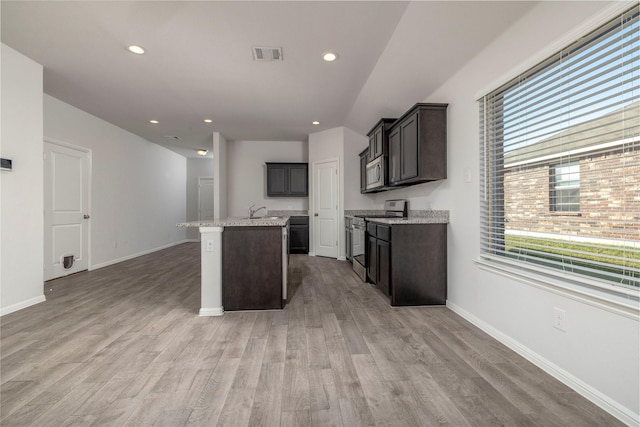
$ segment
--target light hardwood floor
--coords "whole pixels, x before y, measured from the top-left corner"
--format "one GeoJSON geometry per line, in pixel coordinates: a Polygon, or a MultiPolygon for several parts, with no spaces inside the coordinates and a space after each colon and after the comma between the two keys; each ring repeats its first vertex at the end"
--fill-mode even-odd
{"type": "Polygon", "coordinates": [[[376,290],[358,280],[346,262],[298,255],[291,257],[289,304],[282,311],[230,312],[221,317],[199,317],[199,244],[188,243],[92,272],[85,272],[44,284],[47,302],[1,317],[1,389],[0,426],[86,426],[90,425],[239,426],[377,425],[382,426],[613,426],[621,423],[444,307],[392,308],[376,290]]]}

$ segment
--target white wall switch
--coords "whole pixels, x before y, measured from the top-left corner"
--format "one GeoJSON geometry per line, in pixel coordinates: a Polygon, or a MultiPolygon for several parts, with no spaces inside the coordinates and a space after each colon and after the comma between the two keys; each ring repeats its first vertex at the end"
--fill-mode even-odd
{"type": "Polygon", "coordinates": [[[214,250],[214,241],[212,240],[207,240],[206,243],[206,251],[209,252],[213,252],[214,250]]]}
{"type": "Polygon", "coordinates": [[[565,332],[567,331],[567,315],[565,310],[560,309],[556,307],[554,307],[553,314],[553,325],[555,328],[565,332]]]}
{"type": "Polygon", "coordinates": [[[472,179],[472,175],[471,168],[465,168],[464,171],[464,182],[469,183],[470,183],[472,179]]]}

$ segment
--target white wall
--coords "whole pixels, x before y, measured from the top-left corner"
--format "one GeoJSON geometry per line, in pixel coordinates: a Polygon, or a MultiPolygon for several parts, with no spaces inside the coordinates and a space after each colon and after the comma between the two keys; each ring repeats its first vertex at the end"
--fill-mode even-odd
{"type": "MultiPolygon", "coordinates": [[[[258,207],[266,206],[268,210],[308,210],[308,197],[267,197],[267,183],[266,162],[308,162],[308,144],[304,141],[231,141],[227,145],[228,212],[229,216],[247,216],[249,207],[254,204],[258,207]]],[[[264,210],[257,214],[262,216],[264,210]]]]}
{"type": "Polygon", "coordinates": [[[13,160],[13,172],[0,171],[0,257],[1,261],[0,286],[0,316],[45,300],[43,292],[43,118],[43,67],[12,49],[1,44],[1,108],[0,157],[13,160]]]}
{"type": "MultiPolygon", "coordinates": [[[[186,195],[187,206],[186,211],[186,221],[194,221],[198,220],[199,208],[199,177],[213,177],[213,158],[187,158],[187,172],[186,195]]],[[[189,240],[200,240],[200,234],[198,228],[186,228],[186,238],[189,240]]]]}
{"type": "Polygon", "coordinates": [[[217,132],[213,132],[213,141],[214,177],[214,218],[219,219],[227,218],[228,207],[227,200],[228,191],[227,164],[227,146],[228,144],[224,136],[217,132]]]}
{"type": "Polygon", "coordinates": [[[450,209],[448,248],[449,266],[448,305],[532,359],[628,423],[638,419],[640,397],[639,392],[640,329],[637,319],[597,305],[481,269],[473,262],[478,258],[480,245],[478,168],[479,160],[478,109],[474,96],[496,82],[505,81],[515,73],[508,71],[533,62],[532,58],[543,59],[543,52],[573,31],[591,22],[591,29],[596,27],[594,19],[608,7],[606,3],[584,2],[541,2],[429,97],[423,102],[448,102],[448,179],[442,183],[426,184],[390,194],[404,194],[417,204],[430,203],[434,209],[450,209]],[[552,313],[554,306],[566,310],[569,321],[568,332],[562,332],[552,327],[552,313]],[[474,178],[471,183],[465,183],[463,177],[465,168],[471,168],[474,178]]]}
{"type": "Polygon", "coordinates": [[[92,151],[91,226],[90,244],[91,248],[90,269],[104,266],[183,241],[185,237],[185,229],[175,227],[176,223],[186,221],[186,159],[170,150],[148,141],[50,96],[44,95],[44,136],[48,139],[88,148],[92,151]]]}

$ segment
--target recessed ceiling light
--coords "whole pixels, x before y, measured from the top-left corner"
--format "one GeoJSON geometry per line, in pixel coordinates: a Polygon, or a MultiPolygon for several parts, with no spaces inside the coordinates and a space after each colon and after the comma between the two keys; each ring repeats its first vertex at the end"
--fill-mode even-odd
{"type": "Polygon", "coordinates": [[[157,120],[153,119],[149,121],[151,124],[157,124],[160,122],[157,120]]]}
{"type": "Polygon", "coordinates": [[[327,52],[323,54],[323,60],[328,62],[332,62],[336,60],[338,57],[336,53],[331,52],[327,52]]]}
{"type": "Polygon", "coordinates": [[[208,151],[204,149],[200,149],[196,150],[196,153],[200,156],[204,156],[206,155],[208,151]]]}
{"type": "Polygon", "coordinates": [[[128,46],[128,48],[129,51],[135,54],[141,55],[145,53],[145,49],[143,47],[136,45],[132,45],[128,46]]]}
{"type": "Polygon", "coordinates": [[[321,123],[318,121],[313,121],[312,124],[314,125],[318,125],[321,123]]]}
{"type": "Polygon", "coordinates": [[[204,119],[204,122],[207,123],[212,123],[212,120],[210,119],[204,119]]]}

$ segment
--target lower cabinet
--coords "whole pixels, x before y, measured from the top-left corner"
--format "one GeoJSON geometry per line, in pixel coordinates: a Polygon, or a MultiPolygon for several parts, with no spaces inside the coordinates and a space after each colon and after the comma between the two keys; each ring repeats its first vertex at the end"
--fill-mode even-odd
{"type": "Polygon", "coordinates": [[[447,291],[447,253],[446,224],[395,224],[391,225],[368,222],[367,227],[368,238],[367,255],[367,274],[369,282],[373,283],[390,301],[392,306],[427,305],[442,305],[446,303],[447,291]]]}
{"type": "Polygon", "coordinates": [[[283,308],[282,235],[282,227],[226,227],[222,235],[222,294],[224,311],[243,310],[278,309],[283,308]]]}
{"type": "MultiPolygon", "coordinates": [[[[377,284],[378,270],[378,261],[377,240],[375,234],[370,234],[368,232],[366,252],[366,256],[365,254],[367,269],[366,267],[367,277],[368,281],[374,284],[377,284]]],[[[374,228],[375,231],[375,225],[374,228]]]]}
{"type": "Polygon", "coordinates": [[[291,216],[289,222],[289,250],[291,254],[308,254],[309,250],[309,216],[291,216]]]}

